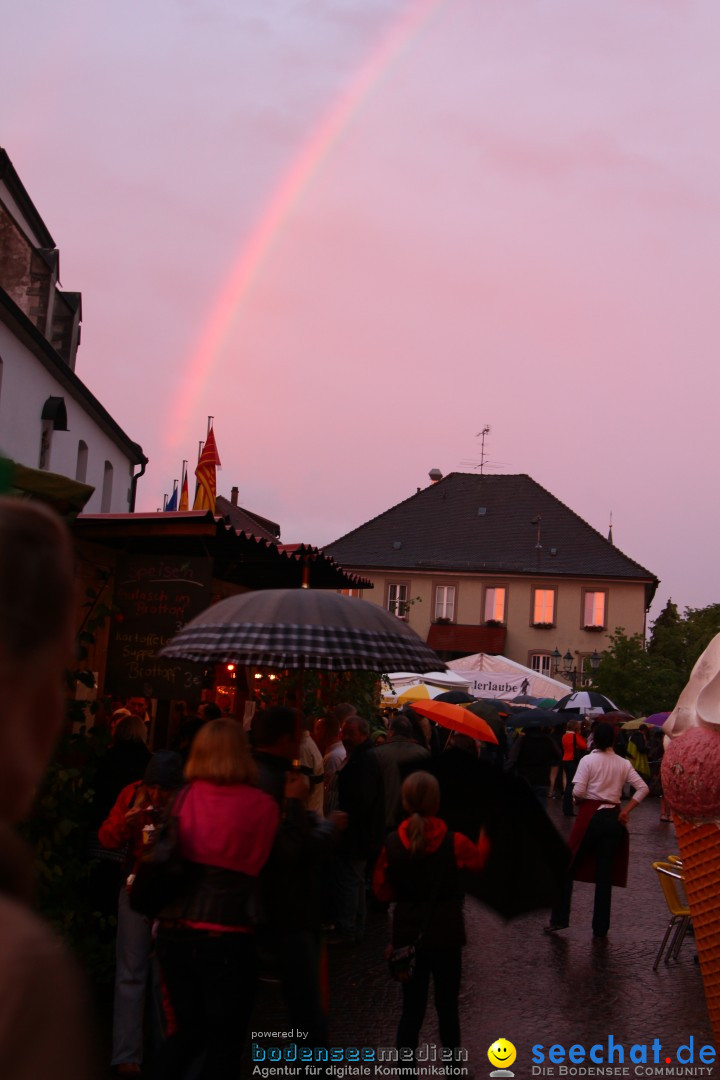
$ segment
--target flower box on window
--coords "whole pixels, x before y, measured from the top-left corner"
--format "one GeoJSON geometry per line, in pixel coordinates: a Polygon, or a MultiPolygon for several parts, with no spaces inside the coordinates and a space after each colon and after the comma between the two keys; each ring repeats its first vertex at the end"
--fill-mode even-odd
{"type": "Polygon", "coordinates": [[[552,622],[535,622],[532,624],[533,628],[543,629],[547,629],[554,628],[555,624],[552,622]]]}
{"type": "Polygon", "coordinates": [[[444,625],[447,624],[451,624],[453,620],[448,617],[438,617],[434,619],[434,624],[440,624],[444,625]]]}
{"type": "Polygon", "coordinates": [[[489,619],[485,621],[484,625],[489,628],[497,628],[502,627],[505,625],[502,621],[495,619],[489,619]]]}
{"type": "Polygon", "coordinates": [[[591,632],[600,632],[605,630],[605,627],[601,625],[586,625],[582,628],[586,631],[591,632]]]}

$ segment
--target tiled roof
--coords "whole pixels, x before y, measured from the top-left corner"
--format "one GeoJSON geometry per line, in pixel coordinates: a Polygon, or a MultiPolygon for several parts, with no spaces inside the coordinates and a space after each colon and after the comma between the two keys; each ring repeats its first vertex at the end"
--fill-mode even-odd
{"type": "Polygon", "coordinates": [[[322,549],[345,566],[364,570],[381,569],[527,574],[535,576],[565,575],[645,580],[655,590],[657,577],[627,556],[542,486],[526,474],[481,476],[474,474],[452,473],[322,549]]]}
{"type": "Polygon", "coordinates": [[[222,496],[216,496],[216,513],[222,517],[237,530],[242,531],[254,536],[277,543],[280,535],[280,526],[276,523],[242,507],[241,507],[222,496]]]}

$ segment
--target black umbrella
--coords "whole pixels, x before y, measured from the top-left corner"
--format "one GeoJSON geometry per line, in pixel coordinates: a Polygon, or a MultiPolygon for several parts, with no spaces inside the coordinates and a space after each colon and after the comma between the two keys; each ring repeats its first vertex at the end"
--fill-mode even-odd
{"type": "Polygon", "coordinates": [[[363,670],[376,672],[399,671],[421,672],[446,670],[437,656],[405,622],[377,605],[330,591],[310,589],[278,589],[243,593],[214,604],[184,626],[161,651],[160,655],[207,663],[233,663],[261,667],[342,671],[363,670]]]}
{"type": "Polygon", "coordinates": [[[445,702],[453,704],[464,704],[473,702],[476,700],[474,696],[462,690],[451,690],[441,694],[434,698],[435,701],[445,702]]]}
{"type": "Polygon", "coordinates": [[[560,713],[555,711],[531,708],[518,710],[510,715],[506,722],[508,726],[525,728],[532,727],[554,727],[566,724],[568,720],[567,714],[560,713]]]}
{"type": "Polygon", "coordinates": [[[468,875],[464,883],[466,891],[507,919],[540,909],[552,907],[561,891],[569,861],[569,849],[524,779],[505,773],[459,749],[444,751],[425,767],[436,775],[441,789],[441,815],[450,828],[476,839],[481,827],[485,828],[491,843],[491,853],[482,873],[468,875]]]}
{"type": "Polygon", "coordinates": [[[507,742],[505,730],[505,725],[494,705],[489,701],[480,699],[475,701],[467,706],[467,711],[486,720],[498,739],[498,742],[504,755],[506,748],[507,742]]]}

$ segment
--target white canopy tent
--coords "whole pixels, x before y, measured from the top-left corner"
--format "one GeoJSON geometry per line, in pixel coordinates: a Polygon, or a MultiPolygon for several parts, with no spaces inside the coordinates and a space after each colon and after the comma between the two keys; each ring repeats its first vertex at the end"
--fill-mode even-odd
{"type": "Polygon", "coordinates": [[[448,668],[468,683],[470,693],[479,698],[499,698],[510,700],[519,695],[529,695],[541,698],[550,697],[558,700],[567,694],[570,689],[568,685],[500,655],[478,653],[448,662],[448,668]]]}
{"type": "Polygon", "coordinates": [[[422,685],[427,686],[430,691],[429,697],[433,697],[450,690],[463,690],[469,693],[474,693],[470,688],[470,681],[461,675],[449,670],[444,672],[428,672],[421,676],[416,673],[399,672],[389,673],[386,677],[390,683],[390,688],[384,682],[382,692],[382,698],[383,704],[390,705],[394,704],[400,695],[413,688],[422,685]]]}

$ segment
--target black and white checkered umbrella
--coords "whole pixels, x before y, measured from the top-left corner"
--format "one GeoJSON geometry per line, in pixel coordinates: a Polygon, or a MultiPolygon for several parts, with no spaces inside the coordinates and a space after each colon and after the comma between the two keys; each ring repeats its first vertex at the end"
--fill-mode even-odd
{"type": "Polygon", "coordinates": [[[608,697],[595,691],[578,691],[562,697],[552,709],[559,711],[584,713],[596,710],[604,712],[617,711],[617,707],[608,697]]]}
{"type": "Polygon", "coordinates": [[[209,663],[233,663],[261,667],[342,671],[365,670],[380,673],[397,670],[420,672],[444,670],[445,666],[436,655],[406,623],[377,605],[330,591],[303,589],[259,590],[234,596],[210,607],[182,628],[161,651],[162,656],[209,663]]]}

